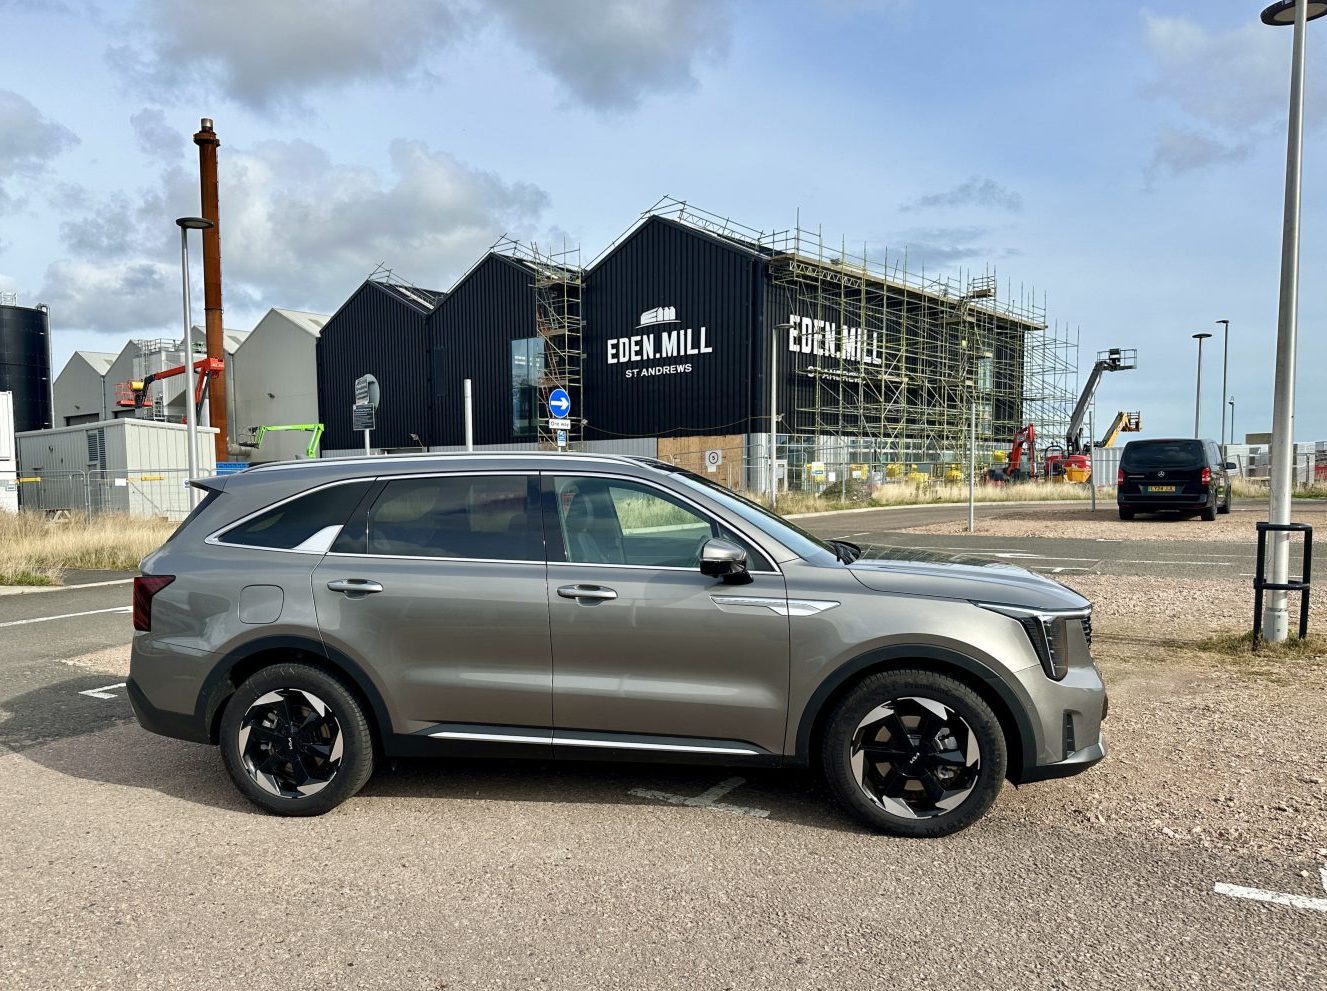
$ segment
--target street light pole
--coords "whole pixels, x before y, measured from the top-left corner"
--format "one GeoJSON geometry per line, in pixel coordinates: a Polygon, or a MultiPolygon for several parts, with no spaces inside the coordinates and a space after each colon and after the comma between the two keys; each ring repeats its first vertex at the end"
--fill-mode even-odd
{"type": "Polygon", "coordinates": [[[775,510],[777,503],[777,441],[778,419],[778,361],[779,343],[783,334],[793,328],[792,323],[780,323],[771,328],[770,357],[769,429],[767,439],[768,467],[768,488],[770,508],[775,510]]]}
{"type": "MultiPolygon", "coordinates": [[[[185,363],[185,392],[187,459],[189,479],[198,477],[198,450],[197,413],[194,400],[195,390],[195,378],[189,273],[188,240],[188,230],[205,230],[214,226],[212,220],[196,217],[185,217],[175,220],[180,230],[185,363]]],[[[196,491],[191,485],[188,489],[188,500],[190,507],[195,504],[196,491]]]]}
{"type": "Polygon", "coordinates": [[[1221,441],[1223,458],[1227,442],[1226,433],[1226,401],[1228,397],[1228,345],[1229,319],[1223,319],[1215,322],[1223,325],[1223,366],[1222,389],[1222,404],[1221,408],[1222,414],[1221,441]]]}
{"type": "Polygon", "coordinates": [[[1229,398],[1228,404],[1230,408],[1230,443],[1235,444],[1234,437],[1236,436],[1235,427],[1235,400],[1233,396],[1229,398]]]}
{"type": "Polygon", "coordinates": [[[1194,438],[1200,438],[1201,387],[1202,381],[1202,359],[1203,341],[1213,335],[1209,333],[1204,332],[1191,335],[1198,343],[1197,370],[1195,404],[1195,415],[1194,438]]]}
{"type": "MultiPolygon", "coordinates": [[[[1287,155],[1272,433],[1269,520],[1273,525],[1290,523],[1293,458],[1294,407],[1302,170],[1306,31],[1307,21],[1327,14],[1327,3],[1322,0],[1280,0],[1263,10],[1261,20],[1268,25],[1294,24],[1287,138],[1287,155]]],[[[1272,588],[1267,599],[1262,622],[1262,636],[1270,642],[1284,642],[1288,636],[1288,592],[1272,588]]],[[[1270,584],[1285,586],[1289,571],[1289,532],[1271,531],[1270,584]]]]}

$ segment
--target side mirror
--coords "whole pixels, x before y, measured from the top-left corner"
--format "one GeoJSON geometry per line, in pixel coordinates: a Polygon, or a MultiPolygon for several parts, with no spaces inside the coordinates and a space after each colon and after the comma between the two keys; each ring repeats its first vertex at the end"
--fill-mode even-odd
{"type": "Polygon", "coordinates": [[[1226,470],[1238,470],[1238,465],[1234,462],[1228,462],[1223,463],[1223,468],[1226,470]]]}
{"type": "Polygon", "coordinates": [[[699,566],[701,573],[709,577],[718,578],[729,584],[748,584],[751,580],[747,570],[747,553],[743,548],[729,541],[719,538],[711,538],[706,540],[701,549],[699,566]]]}

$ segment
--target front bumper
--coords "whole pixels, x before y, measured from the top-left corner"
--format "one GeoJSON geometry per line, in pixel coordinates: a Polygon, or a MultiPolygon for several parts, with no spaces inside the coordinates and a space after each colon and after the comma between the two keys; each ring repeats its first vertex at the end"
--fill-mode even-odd
{"type": "Polygon", "coordinates": [[[1097,741],[1091,745],[1073,752],[1059,762],[1036,766],[1025,770],[1020,780],[1021,784],[1073,776],[1093,767],[1107,756],[1108,750],[1103,733],[1099,733],[1097,741]]]}

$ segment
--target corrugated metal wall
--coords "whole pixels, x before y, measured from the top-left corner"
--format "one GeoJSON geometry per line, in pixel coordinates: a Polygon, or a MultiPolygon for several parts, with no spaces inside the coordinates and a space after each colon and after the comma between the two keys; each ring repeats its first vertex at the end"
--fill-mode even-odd
{"type": "Polygon", "coordinates": [[[374,374],[381,386],[381,401],[371,442],[375,448],[412,446],[411,432],[429,442],[431,389],[426,318],[429,311],[370,281],[365,283],[324,326],[317,348],[318,410],[326,429],[323,450],[362,448],[362,437],[351,430],[351,410],[354,400],[354,381],[363,374],[374,374]]]}
{"type": "Polygon", "coordinates": [[[19,432],[52,427],[50,354],[49,349],[49,318],[45,309],[0,305],[0,391],[12,392],[16,427],[19,432]]]}
{"type": "Polygon", "coordinates": [[[432,428],[425,441],[433,447],[446,447],[464,444],[463,379],[472,378],[475,445],[514,444],[512,380],[511,367],[511,341],[536,336],[533,272],[520,262],[491,252],[458,283],[430,316],[428,323],[432,365],[432,428]]]}
{"type": "Polygon", "coordinates": [[[584,292],[583,414],[588,420],[585,437],[598,440],[626,436],[738,434],[747,432],[761,379],[756,378],[752,347],[761,294],[764,259],[758,253],[661,217],[651,217],[586,274],[584,292]]]}

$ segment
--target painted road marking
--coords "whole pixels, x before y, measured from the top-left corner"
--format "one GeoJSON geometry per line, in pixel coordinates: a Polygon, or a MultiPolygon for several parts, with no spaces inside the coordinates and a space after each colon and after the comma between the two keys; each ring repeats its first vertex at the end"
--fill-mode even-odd
{"type": "MultiPolygon", "coordinates": [[[[1214,892],[1237,898],[1261,901],[1314,911],[1327,912],[1327,898],[1313,898],[1268,890],[1227,884],[1218,882],[1214,886],[1214,892]]],[[[1319,872],[1323,889],[1327,893],[1327,867],[1320,867],[1319,872]]]]}
{"type": "Polygon", "coordinates": [[[719,783],[697,796],[689,797],[654,790],[637,788],[630,789],[628,793],[634,796],[667,802],[671,804],[729,812],[765,819],[770,813],[766,810],[723,803],[718,803],[718,799],[746,783],[746,779],[734,776],[719,783]]]}
{"type": "Polygon", "coordinates": [[[59,615],[9,621],[0,623],[0,628],[4,628],[94,615],[113,613],[127,614],[133,610],[129,605],[109,608],[85,611],[59,615]]]}
{"type": "Polygon", "coordinates": [[[118,698],[118,695],[111,693],[111,690],[126,687],[126,683],[117,683],[99,688],[80,691],[78,694],[100,699],[111,699],[118,698]]]}

